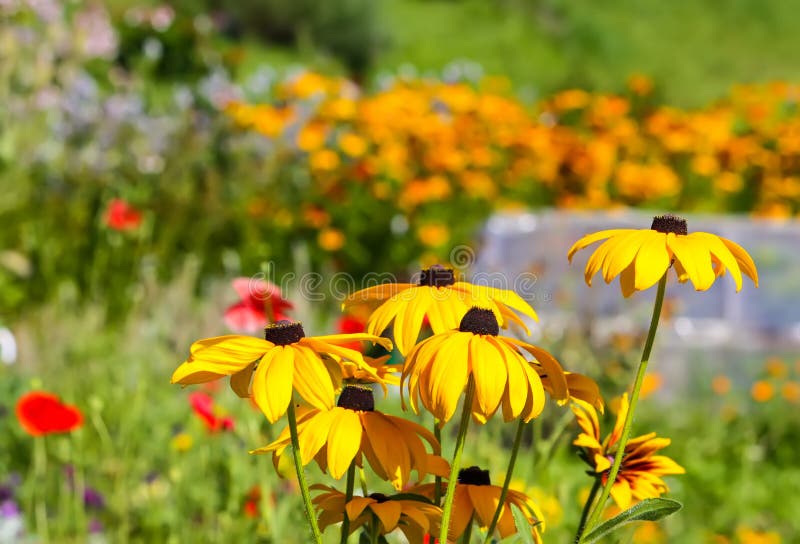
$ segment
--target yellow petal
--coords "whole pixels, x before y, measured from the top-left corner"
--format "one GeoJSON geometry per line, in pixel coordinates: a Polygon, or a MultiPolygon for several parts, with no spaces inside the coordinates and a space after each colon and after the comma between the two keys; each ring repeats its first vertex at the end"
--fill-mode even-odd
{"type": "Polygon", "coordinates": [[[335,345],[351,343],[355,341],[368,341],[380,345],[390,352],[392,349],[392,342],[388,338],[366,333],[350,333],[346,334],[336,334],[311,337],[317,341],[335,345]]]}
{"type": "Polygon", "coordinates": [[[492,344],[502,359],[506,369],[507,376],[504,402],[507,402],[507,410],[504,408],[504,418],[507,422],[517,417],[521,413],[524,408],[528,392],[528,386],[526,382],[526,376],[521,366],[529,364],[521,357],[512,357],[510,351],[505,349],[499,344],[503,343],[495,337],[488,337],[488,341],[492,344]]]}
{"type": "Polygon", "coordinates": [[[375,502],[371,503],[369,507],[379,519],[383,527],[382,533],[387,533],[392,531],[397,527],[402,511],[402,507],[399,502],[390,500],[381,503],[375,502]]]}
{"type": "Polygon", "coordinates": [[[631,263],[628,267],[624,269],[620,275],[620,287],[623,297],[626,298],[630,297],[635,291],[635,263],[631,263]]]}
{"type": "Polygon", "coordinates": [[[353,520],[359,517],[365,508],[376,501],[373,499],[366,497],[354,497],[351,501],[346,504],[345,509],[350,520],[353,520]]]}
{"type": "Polygon", "coordinates": [[[210,382],[224,377],[227,374],[204,370],[202,365],[198,365],[188,361],[181,364],[174,372],[171,379],[172,384],[190,385],[210,382]]]}
{"type": "Polygon", "coordinates": [[[746,274],[754,283],[757,288],[759,283],[757,269],[755,263],[746,250],[736,243],[730,240],[720,237],[720,239],[728,248],[734,256],[742,272],[746,274]]]}
{"type": "Polygon", "coordinates": [[[373,311],[367,321],[366,329],[369,334],[380,335],[384,333],[398,313],[404,309],[391,297],[373,311]]]}
{"type": "Polygon", "coordinates": [[[335,405],[335,398],[334,387],[330,375],[320,357],[316,352],[303,344],[298,343],[286,347],[295,351],[294,366],[294,387],[300,396],[313,406],[323,410],[331,410],[335,405]]]}
{"type": "Polygon", "coordinates": [[[697,291],[703,291],[709,288],[713,283],[715,275],[712,268],[711,256],[707,248],[700,242],[687,236],[679,236],[672,233],[667,234],[667,245],[672,251],[675,257],[682,265],[692,283],[697,291]]]}
{"type": "Polygon", "coordinates": [[[622,479],[618,476],[617,480],[613,484],[611,490],[611,495],[619,508],[623,510],[627,509],[631,503],[631,489],[629,484],[626,479],[622,479]]]}
{"type": "Polygon", "coordinates": [[[688,237],[699,239],[719,261],[723,266],[725,270],[729,270],[735,282],[737,292],[741,290],[742,284],[742,277],[740,268],[736,258],[734,255],[718,236],[709,233],[701,232],[697,232],[688,235],[688,237]]]}
{"type": "Polygon", "coordinates": [[[302,430],[298,424],[298,439],[302,461],[304,466],[313,460],[316,455],[326,443],[329,436],[332,423],[336,416],[336,411],[343,409],[335,408],[332,410],[320,410],[302,426],[302,430]]]}
{"type": "Polygon", "coordinates": [[[231,389],[241,398],[248,398],[250,395],[250,384],[255,365],[255,361],[240,371],[231,375],[230,384],[231,389]]]}
{"type": "Polygon", "coordinates": [[[612,229],[597,232],[587,235],[578,240],[570,249],[567,255],[570,263],[576,252],[600,240],[611,237],[619,233],[629,231],[632,229],[612,229]]]}
{"type": "Polygon", "coordinates": [[[426,389],[430,397],[430,403],[429,410],[441,421],[446,422],[452,417],[467,381],[468,373],[468,358],[467,349],[471,333],[459,333],[450,337],[448,341],[442,345],[441,349],[428,367],[427,375],[423,374],[420,384],[420,388],[426,389]]]}
{"type": "Polygon", "coordinates": [[[416,343],[419,335],[424,316],[431,302],[429,290],[425,289],[419,289],[406,292],[416,295],[404,305],[403,309],[397,312],[394,322],[394,336],[396,347],[401,354],[407,354],[416,343]]]}
{"type": "Polygon", "coordinates": [[[203,339],[195,342],[190,346],[191,361],[224,365],[229,365],[233,368],[239,369],[256,360],[273,346],[271,342],[258,338],[239,335],[227,335],[203,339]]]}
{"type": "Polygon", "coordinates": [[[648,236],[642,244],[634,261],[634,288],[640,291],[648,289],[663,277],[670,265],[671,257],[667,248],[667,236],[663,233],[651,231],[653,234],[648,236]]]}
{"type": "Polygon", "coordinates": [[[376,457],[383,467],[385,472],[390,478],[391,483],[399,490],[409,479],[411,463],[407,447],[402,440],[402,434],[391,422],[388,418],[379,412],[364,412],[359,415],[366,435],[371,445],[376,457]]]}
{"type": "Polygon", "coordinates": [[[488,526],[492,519],[497,508],[499,501],[500,488],[492,485],[479,486],[475,485],[465,485],[475,512],[477,520],[480,526],[484,527],[488,526]]]}
{"type": "Polygon", "coordinates": [[[481,336],[477,335],[471,338],[469,344],[469,360],[475,385],[475,398],[482,414],[487,418],[496,411],[506,387],[508,377],[506,367],[502,356],[495,346],[481,336]]]}
{"type": "Polygon", "coordinates": [[[347,470],[358,452],[361,443],[362,431],[361,420],[355,411],[345,409],[337,410],[336,417],[332,419],[327,446],[327,464],[332,477],[339,480],[347,470]]]}
{"type": "Polygon", "coordinates": [[[375,300],[383,300],[391,297],[402,291],[415,286],[415,284],[405,283],[382,283],[358,291],[348,296],[343,303],[343,308],[375,300]]]}
{"type": "Polygon", "coordinates": [[[649,238],[647,231],[634,231],[628,234],[622,234],[614,238],[615,242],[614,246],[609,248],[607,255],[602,266],[605,282],[609,283],[627,267],[638,253],[643,241],[649,238]]]}
{"type": "Polygon", "coordinates": [[[253,399],[271,423],[277,421],[286,411],[292,396],[294,361],[293,350],[281,346],[277,346],[269,351],[260,361],[255,372],[253,382],[253,399]]]}
{"type": "Polygon", "coordinates": [[[450,525],[448,532],[448,541],[454,541],[463,534],[467,526],[472,520],[474,509],[466,485],[457,485],[453,500],[450,525]]]}

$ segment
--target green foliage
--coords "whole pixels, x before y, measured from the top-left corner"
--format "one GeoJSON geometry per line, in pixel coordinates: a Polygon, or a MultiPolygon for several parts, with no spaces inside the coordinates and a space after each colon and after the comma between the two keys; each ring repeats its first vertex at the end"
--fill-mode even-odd
{"type": "Polygon", "coordinates": [[[640,502],[609,520],[604,522],[599,525],[586,535],[582,541],[589,543],[595,542],[607,535],[618,530],[623,526],[629,523],[637,521],[658,521],[676,512],[682,508],[681,503],[670,499],[660,498],[654,499],[646,499],[640,502]]]}

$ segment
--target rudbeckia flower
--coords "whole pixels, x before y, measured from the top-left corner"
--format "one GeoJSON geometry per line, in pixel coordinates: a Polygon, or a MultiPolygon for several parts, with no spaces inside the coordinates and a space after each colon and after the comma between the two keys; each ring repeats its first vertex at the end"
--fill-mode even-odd
{"type": "Polygon", "coordinates": [[[497,322],[505,328],[509,320],[517,323],[527,331],[527,327],[515,311],[534,319],[539,320],[532,307],[513,291],[472,284],[456,280],[454,270],[437,265],[421,271],[418,284],[406,283],[383,284],[361,290],[351,295],[345,300],[343,307],[348,308],[354,305],[384,301],[373,311],[367,322],[367,333],[381,335],[394,321],[393,334],[396,346],[402,355],[406,355],[416,342],[426,316],[435,335],[457,327],[463,314],[472,307],[477,306],[490,309],[495,315],[497,322]]]}
{"type": "Polygon", "coordinates": [[[265,340],[247,336],[231,335],[200,340],[192,344],[189,358],[176,369],[171,382],[183,385],[203,383],[231,375],[231,387],[239,396],[252,398],[270,422],[275,422],[285,413],[292,398],[293,389],[311,405],[321,409],[331,409],[334,405],[336,385],[321,358],[325,355],[331,355],[354,363],[367,373],[379,380],[360,352],[340,346],[353,341],[369,341],[381,344],[387,349],[391,349],[391,341],[368,334],[346,334],[312,337],[306,337],[302,325],[296,322],[282,321],[265,327],[265,340]]]}
{"type": "MultiPolygon", "coordinates": [[[[502,490],[501,486],[492,485],[488,470],[482,470],[476,465],[459,471],[454,498],[451,522],[448,531],[448,541],[454,541],[462,535],[470,522],[474,520],[483,528],[487,528],[493,519],[502,490]]],[[[535,542],[541,543],[541,534],[545,529],[542,513],[534,501],[523,493],[512,489],[508,489],[497,525],[497,529],[502,539],[517,533],[511,506],[516,506],[523,514],[531,527],[531,534],[535,542]]],[[[430,498],[434,496],[435,484],[423,484],[409,489],[408,493],[417,493],[430,498]]]]}
{"type": "MultiPolygon", "coordinates": [[[[428,454],[422,439],[428,442],[435,455],[440,453],[439,443],[431,432],[416,423],[376,411],[372,391],[362,386],[349,385],[344,387],[336,407],[330,410],[310,409],[298,417],[298,440],[303,466],[315,459],[323,471],[327,471],[336,479],[341,478],[354,460],[358,466],[363,466],[363,457],[367,459],[376,475],[391,482],[398,490],[408,483],[411,471],[415,470],[420,480],[428,473],[428,454]]],[[[255,454],[273,452],[273,461],[277,464],[282,453],[291,444],[290,431],[286,427],[273,443],[250,452],[255,454]]]]}
{"type": "MultiPolygon", "coordinates": [[[[657,498],[669,490],[661,477],[665,475],[683,474],[686,470],[668,457],[654,454],[669,445],[670,439],[656,437],[656,433],[650,433],[629,440],[626,446],[619,472],[611,489],[611,495],[618,507],[623,510],[629,508],[631,504],[648,498],[657,498]]],[[[628,408],[628,396],[623,394],[614,430],[601,443],[599,422],[595,409],[589,404],[579,401],[571,406],[582,432],[572,443],[582,448],[581,454],[584,459],[605,484],[616,453],[616,446],[621,435],[628,408]]]]}
{"type": "Polygon", "coordinates": [[[388,496],[380,493],[374,493],[365,497],[357,496],[347,503],[345,495],[332,487],[318,484],[310,486],[310,490],[321,491],[312,501],[319,512],[319,528],[324,531],[328,526],[343,521],[345,510],[350,520],[350,534],[362,526],[376,522],[380,523],[379,534],[385,535],[399,528],[410,543],[423,542],[424,535],[438,530],[441,517],[441,509],[433,504],[419,500],[388,496]]]}
{"type": "Polygon", "coordinates": [[[609,284],[615,277],[620,276],[620,285],[623,296],[628,297],[635,291],[645,290],[656,284],[672,265],[680,282],[691,281],[697,291],[704,291],[714,283],[715,279],[729,271],[734,280],[737,292],[742,288],[742,272],[758,286],[758,276],[756,267],[750,255],[740,246],[734,242],[710,233],[700,232],[688,233],[686,220],[672,215],[655,216],[650,229],[616,229],[600,231],[583,237],[570,248],[568,255],[570,262],[577,251],[601,240],[605,240],[590,257],[585,269],[585,281],[590,286],[592,278],[598,271],[602,271],[604,280],[609,284]]]}
{"type": "MultiPolygon", "coordinates": [[[[407,389],[411,407],[415,413],[419,412],[419,400],[442,424],[452,417],[462,392],[472,375],[475,386],[471,415],[480,423],[485,423],[501,405],[505,422],[521,416],[526,422],[542,413],[545,400],[542,381],[537,370],[538,365],[547,374],[553,397],[560,401],[566,401],[568,394],[566,377],[560,365],[552,355],[539,347],[507,337],[499,336],[499,325],[493,310],[475,307],[466,312],[457,329],[437,334],[419,343],[407,357],[401,378],[401,394],[407,389]],[[537,363],[528,363],[522,353],[522,349],[536,358],[537,363]]],[[[405,396],[401,399],[405,408],[405,396]]]]}

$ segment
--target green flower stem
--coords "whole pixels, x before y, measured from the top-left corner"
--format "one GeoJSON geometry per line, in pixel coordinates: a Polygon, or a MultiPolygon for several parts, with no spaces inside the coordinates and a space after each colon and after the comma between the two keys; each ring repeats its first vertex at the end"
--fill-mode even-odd
{"type": "Polygon", "coordinates": [[[651,322],[640,363],[638,367],[633,389],[631,395],[629,407],[624,424],[621,436],[618,443],[614,460],[601,495],[590,516],[588,521],[579,537],[578,542],[582,542],[584,534],[598,522],[613,485],[618,474],[632,425],[634,414],[640,391],[647,368],[659,321],[664,298],[667,277],[666,272],[659,281],[651,322]]]}
{"type": "MultiPolygon", "coordinates": [[[[434,497],[434,504],[440,507],[441,499],[441,484],[442,480],[441,476],[435,476],[434,497]]],[[[434,435],[441,448],[442,443],[441,438],[441,428],[439,425],[439,421],[435,419],[433,429],[434,435]]]]}
{"type": "Polygon", "coordinates": [[[373,519],[371,524],[371,528],[370,543],[373,544],[379,544],[380,528],[380,522],[377,516],[373,515],[373,519]]]}
{"type": "Polygon", "coordinates": [[[359,473],[360,485],[362,492],[363,496],[368,496],[368,490],[365,470],[361,467],[359,467],[359,473]]]}
{"type": "Polygon", "coordinates": [[[448,541],[448,532],[453,504],[454,496],[463,449],[471,415],[471,410],[475,389],[473,376],[470,374],[463,403],[462,413],[449,476],[447,489],[444,501],[439,541],[443,544],[448,541]]]}
{"type": "Polygon", "coordinates": [[[294,401],[292,400],[289,404],[287,412],[292,448],[292,452],[298,483],[300,488],[305,510],[306,517],[311,529],[313,540],[316,544],[321,544],[322,540],[321,535],[314,512],[309,490],[306,480],[300,452],[294,401]]]}
{"type": "Polygon", "coordinates": [[[44,436],[34,437],[34,448],[33,455],[35,490],[34,488],[35,500],[35,512],[37,537],[41,542],[46,543],[50,541],[49,536],[49,532],[46,503],[47,490],[46,472],[47,474],[47,456],[46,445],[44,436]]]}
{"type": "MultiPolygon", "coordinates": [[[[345,498],[345,506],[352,500],[353,496],[355,477],[355,467],[356,469],[355,461],[352,461],[347,472],[347,476],[345,498]]],[[[340,540],[341,544],[346,544],[350,530],[350,521],[346,509],[343,513],[343,522],[341,528],[341,536],[340,540]]]]}
{"type": "Polygon", "coordinates": [[[461,544],[470,544],[473,527],[474,521],[474,513],[470,519],[461,538],[461,544]]]}
{"type": "Polygon", "coordinates": [[[512,476],[523,433],[526,423],[520,418],[518,424],[506,473],[498,504],[490,524],[489,524],[484,544],[490,544],[492,540],[492,536],[498,524],[508,491],[512,476]]]}
{"type": "Polygon", "coordinates": [[[602,479],[598,476],[595,480],[583,509],[577,531],[575,542],[579,542],[582,533],[586,524],[588,516],[590,512],[598,491],[599,491],[602,484],[602,479]]]}

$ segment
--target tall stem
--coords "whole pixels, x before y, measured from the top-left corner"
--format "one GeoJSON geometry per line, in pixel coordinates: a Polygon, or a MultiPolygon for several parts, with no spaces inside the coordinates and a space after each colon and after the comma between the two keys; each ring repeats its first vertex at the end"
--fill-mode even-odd
{"type": "MultiPolygon", "coordinates": [[[[440,506],[441,498],[441,483],[442,479],[439,475],[435,476],[434,497],[434,501],[435,505],[440,506]]],[[[433,428],[434,436],[439,444],[441,449],[442,446],[441,433],[441,428],[437,419],[434,419],[434,424],[433,428]]]]}
{"type": "Polygon", "coordinates": [[[300,488],[305,510],[306,517],[311,529],[313,540],[316,544],[321,544],[322,540],[321,535],[314,512],[309,490],[306,480],[300,452],[294,403],[293,399],[289,404],[287,412],[292,446],[292,454],[294,462],[298,484],[300,488]]]}
{"type": "Polygon", "coordinates": [[[470,544],[471,540],[471,536],[474,523],[474,516],[475,515],[471,516],[469,521],[461,538],[461,544],[470,544]]]}
{"type": "Polygon", "coordinates": [[[581,516],[576,535],[575,542],[579,542],[580,537],[586,525],[587,519],[590,512],[598,491],[599,491],[602,484],[602,479],[598,476],[595,480],[585,503],[581,516]]]}
{"type": "MultiPolygon", "coordinates": [[[[347,477],[345,497],[345,506],[352,500],[353,496],[355,477],[355,460],[353,460],[350,465],[347,472],[347,477]]],[[[343,523],[341,527],[341,536],[340,540],[341,544],[346,544],[350,530],[350,520],[346,508],[343,513],[343,523]]]]}
{"type": "Polygon", "coordinates": [[[46,501],[47,495],[47,483],[46,479],[47,467],[47,454],[45,440],[44,436],[34,437],[34,450],[33,454],[35,490],[35,512],[37,537],[44,543],[49,543],[49,532],[46,501]]]}
{"type": "Polygon", "coordinates": [[[484,544],[490,544],[492,540],[492,536],[495,530],[502,512],[514,469],[517,456],[520,447],[523,431],[526,423],[521,418],[518,424],[506,473],[498,504],[490,524],[489,524],[484,544]]]}
{"type": "Polygon", "coordinates": [[[463,403],[462,413],[449,476],[447,489],[444,501],[439,541],[443,544],[448,541],[448,532],[452,510],[455,490],[458,476],[463,448],[469,424],[474,393],[474,377],[470,374],[463,403]]]}
{"type": "Polygon", "coordinates": [[[651,322],[640,363],[638,367],[628,411],[617,447],[615,457],[606,482],[599,500],[593,510],[586,525],[579,536],[578,543],[582,542],[584,534],[598,522],[613,485],[618,474],[630,432],[639,394],[647,368],[658,325],[664,298],[667,277],[666,272],[659,281],[651,322]]]}

